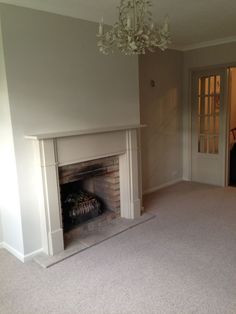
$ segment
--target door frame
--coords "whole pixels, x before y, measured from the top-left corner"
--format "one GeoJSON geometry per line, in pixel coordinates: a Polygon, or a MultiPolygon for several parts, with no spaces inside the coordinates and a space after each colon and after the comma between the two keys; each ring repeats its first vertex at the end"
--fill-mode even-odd
{"type": "Polygon", "coordinates": [[[218,69],[224,69],[226,73],[224,85],[225,85],[224,102],[225,107],[224,118],[224,124],[223,128],[225,129],[224,152],[224,179],[222,183],[224,187],[228,186],[229,172],[229,143],[230,113],[229,90],[229,69],[236,66],[236,62],[232,62],[234,63],[230,63],[214,65],[190,68],[188,72],[189,76],[188,82],[189,82],[188,94],[189,114],[188,113],[189,128],[188,141],[189,145],[188,149],[189,163],[188,167],[190,167],[188,171],[190,175],[189,179],[192,181],[192,149],[193,151],[192,134],[193,129],[192,120],[193,119],[192,112],[192,106],[194,99],[194,88],[193,90],[194,82],[194,74],[200,72],[204,72],[215,71],[218,69]]]}
{"type": "Polygon", "coordinates": [[[227,79],[228,87],[227,85],[228,90],[227,109],[227,130],[226,130],[228,137],[227,135],[226,152],[226,173],[225,180],[226,178],[225,186],[229,186],[230,165],[230,128],[231,110],[231,97],[230,93],[231,91],[230,86],[231,88],[230,81],[230,70],[231,68],[235,68],[236,70],[236,64],[234,65],[232,65],[227,68],[227,79]]]}

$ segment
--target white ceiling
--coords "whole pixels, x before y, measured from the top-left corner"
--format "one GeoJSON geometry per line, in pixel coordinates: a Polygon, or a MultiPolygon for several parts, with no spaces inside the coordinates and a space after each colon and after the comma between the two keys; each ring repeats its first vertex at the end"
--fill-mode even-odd
{"type": "MultiPolygon", "coordinates": [[[[153,7],[152,9],[155,20],[160,21],[168,14],[170,18],[172,39],[175,47],[187,49],[203,46],[207,46],[223,42],[236,41],[236,0],[153,0],[153,7]]],[[[117,12],[116,8],[120,0],[3,0],[2,2],[52,12],[97,22],[103,16],[106,23],[111,24],[115,21],[117,12]]]]}

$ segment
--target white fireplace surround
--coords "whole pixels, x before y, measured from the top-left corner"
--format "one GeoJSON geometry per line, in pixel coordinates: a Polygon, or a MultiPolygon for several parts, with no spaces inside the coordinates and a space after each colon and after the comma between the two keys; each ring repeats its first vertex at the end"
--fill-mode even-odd
{"type": "Polygon", "coordinates": [[[64,250],[64,246],[62,222],[58,168],[62,166],[110,156],[119,156],[120,190],[121,217],[133,219],[141,215],[141,206],[140,167],[139,156],[140,158],[139,135],[139,131],[140,125],[133,125],[114,128],[101,129],[60,133],[35,135],[25,136],[29,139],[36,140],[38,144],[39,150],[43,187],[44,207],[42,214],[42,239],[44,252],[49,255],[54,255],[64,250]]]}

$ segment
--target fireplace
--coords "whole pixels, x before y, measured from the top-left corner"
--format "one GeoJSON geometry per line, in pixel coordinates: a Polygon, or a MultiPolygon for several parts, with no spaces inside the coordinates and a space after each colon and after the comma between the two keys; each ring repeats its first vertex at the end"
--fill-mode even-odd
{"type": "Polygon", "coordinates": [[[41,206],[42,209],[41,214],[42,240],[44,252],[49,255],[54,255],[64,250],[63,209],[61,201],[61,185],[66,184],[71,184],[81,179],[84,175],[83,183],[77,182],[83,192],[88,193],[91,198],[93,194],[105,204],[103,208],[119,214],[122,218],[133,219],[140,216],[141,212],[140,160],[139,131],[140,125],[132,125],[112,128],[87,130],[49,134],[30,135],[25,137],[32,140],[36,140],[41,172],[43,191],[41,206]],[[109,167],[101,166],[101,161],[106,161],[113,160],[113,174],[109,173],[109,167]],[[84,180],[89,175],[94,171],[91,179],[84,180]],[[108,185],[112,180],[116,184],[108,187],[108,185]],[[119,180],[119,189],[117,189],[117,180],[119,180]],[[81,171],[73,171],[76,169],[80,168],[81,171]],[[109,196],[106,191],[111,190],[109,196]],[[106,170],[108,175],[103,175],[106,170]]]}
{"type": "Polygon", "coordinates": [[[120,215],[120,192],[119,169],[119,160],[118,156],[112,156],[110,157],[102,158],[84,162],[59,167],[59,176],[62,216],[62,220],[64,233],[101,215],[108,212],[113,212],[115,217],[120,215]]]}

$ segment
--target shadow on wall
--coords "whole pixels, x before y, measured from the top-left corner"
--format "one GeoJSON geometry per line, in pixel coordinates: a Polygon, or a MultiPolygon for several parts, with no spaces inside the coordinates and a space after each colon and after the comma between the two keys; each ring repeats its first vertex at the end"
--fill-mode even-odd
{"type": "Polygon", "coordinates": [[[141,134],[142,158],[143,192],[148,192],[154,190],[162,185],[176,180],[182,176],[182,136],[181,132],[182,124],[182,53],[175,51],[168,51],[164,53],[157,52],[153,55],[148,55],[140,58],[140,81],[141,123],[146,124],[147,128],[143,129],[141,134]],[[150,82],[152,78],[156,80],[156,87],[151,87],[150,82]]]}
{"type": "Polygon", "coordinates": [[[150,110],[145,123],[149,126],[143,131],[142,135],[143,165],[143,169],[147,169],[147,172],[143,174],[147,177],[148,183],[152,185],[156,180],[156,178],[160,173],[162,177],[159,178],[160,185],[174,179],[172,176],[172,172],[176,171],[173,166],[176,161],[176,150],[178,149],[179,141],[179,127],[178,104],[178,94],[177,89],[172,89],[158,101],[148,104],[150,110]]]}

